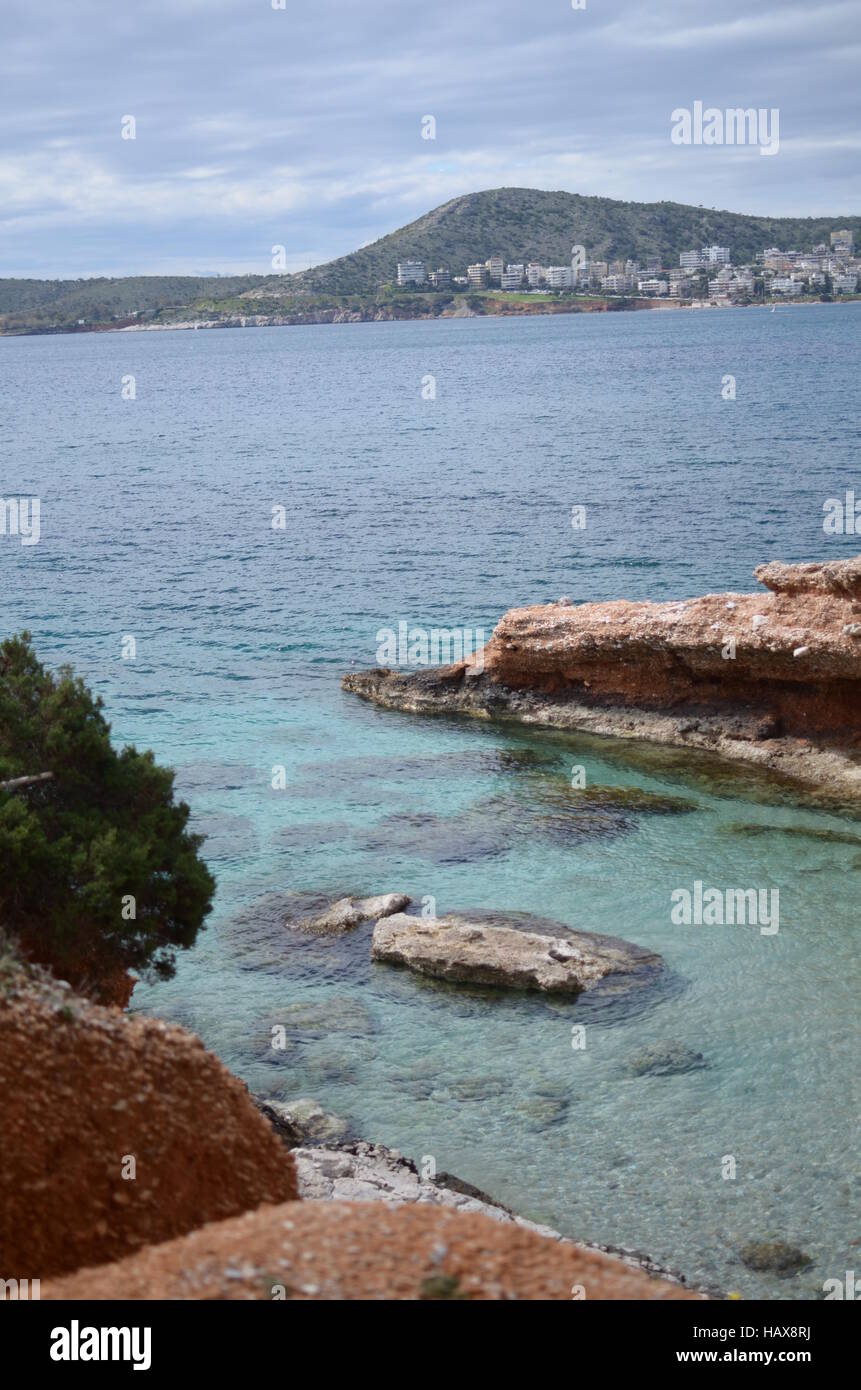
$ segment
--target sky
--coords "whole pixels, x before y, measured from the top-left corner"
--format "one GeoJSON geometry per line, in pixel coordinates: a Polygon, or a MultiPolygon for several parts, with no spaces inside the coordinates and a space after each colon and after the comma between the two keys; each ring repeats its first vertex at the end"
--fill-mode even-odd
{"type": "Polygon", "coordinates": [[[861,1],[726,0],[433,0],[2,0],[0,7],[0,276],[64,278],[102,274],[271,273],[272,246],[284,246],[287,270],[302,269],[356,249],[458,195],[502,185],[551,189],[647,202],[665,199],[763,215],[859,214],[861,1]],[[722,110],[740,107],[779,111],[779,149],[766,157],[755,144],[680,145],[672,141],[673,112],[697,103],[722,110]],[[121,136],[128,116],[134,117],[134,140],[121,136]]]}

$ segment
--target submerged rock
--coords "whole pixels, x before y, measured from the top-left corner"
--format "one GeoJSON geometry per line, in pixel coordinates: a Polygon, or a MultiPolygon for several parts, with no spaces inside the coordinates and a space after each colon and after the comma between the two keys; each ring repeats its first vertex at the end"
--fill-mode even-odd
{"type": "Polygon", "coordinates": [[[632,1056],[629,1063],[631,1071],[637,1076],[650,1075],[675,1075],[708,1068],[709,1064],[701,1053],[681,1043],[668,1041],[647,1045],[632,1056]]]}
{"type": "Polygon", "coordinates": [[[290,1148],[340,1142],[348,1136],[350,1127],[346,1120],[325,1111],[320,1103],[312,1099],[304,1098],[283,1102],[270,1098],[257,1101],[258,1107],[290,1148]]]}
{"type": "Polygon", "coordinates": [[[733,822],[724,827],[727,833],[749,837],[777,834],[826,843],[847,845],[856,847],[861,846],[861,835],[846,831],[840,831],[832,828],[790,825],[776,825],[772,824],[733,822]]]}
{"type": "Polygon", "coordinates": [[[307,999],[283,1006],[277,1014],[273,1014],[267,1031],[271,1040],[272,1025],[283,1027],[287,1036],[301,1040],[312,1038],[328,1038],[331,1034],[344,1033],[359,1037],[368,1036],[376,1030],[376,1023],[368,1009],[360,1000],[346,994],[319,999],[307,999]]]}
{"type": "Polygon", "coordinates": [[[571,802],[588,806],[609,807],[627,812],[657,815],[672,815],[685,814],[698,810],[697,804],[688,798],[662,793],[657,793],[635,786],[616,786],[594,785],[571,793],[571,802]]]}
{"type": "Polygon", "coordinates": [[[739,1252],[740,1260],[749,1268],[757,1272],[770,1272],[781,1278],[792,1277],[812,1264],[811,1258],[803,1251],[782,1241],[752,1241],[743,1246],[739,1252]]]}
{"type": "Polygon", "coordinates": [[[511,1083],[508,1078],[492,1077],[476,1077],[449,1083],[448,1090],[452,1097],[459,1101],[474,1102],[482,1102],[500,1097],[506,1091],[510,1089],[511,1083]]]}
{"type": "Polygon", "coordinates": [[[571,932],[562,927],[556,937],[506,926],[490,926],[479,920],[453,914],[439,918],[421,918],[397,914],[378,923],[374,931],[371,955],[373,960],[403,965],[421,974],[448,981],[572,995],[592,988],[609,976],[642,977],[663,965],[659,956],[615,938],[571,932]]]}
{"type": "Polygon", "coordinates": [[[530,1128],[538,1131],[547,1128],[560,1121],[567,1115],[570,1104],[568,1099],[560,1097],[556,1098],[548,1096],[536,1096],[524,1102],[517,1107],[519,1113],[529,1122],[530,1128]]]}

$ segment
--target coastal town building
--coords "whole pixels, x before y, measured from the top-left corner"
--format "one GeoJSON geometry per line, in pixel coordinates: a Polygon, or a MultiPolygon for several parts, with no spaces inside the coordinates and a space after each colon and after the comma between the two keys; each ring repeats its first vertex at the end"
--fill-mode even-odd
{"type": "Polygon", "coordinates": [[[404,285],[410,283],[423,284],[426,277],[423,262],[416,260],[408,260],[403,262],[399,262],[397,266],[397,285],[404,285]]]}
{"type": "Polygon", "coordinates": [[[634,287],[634,277],[623,273],[611,273],[602,280],[602,288],[611,293],[625,294],[630,292],[634,287]]]}
{"type": "Polygon", "coordinates": [[[501,287],[505,290],[516,290],[521,288],[524,280],[524,268],[523,264],[509,264],[502,273],[501,282],[501,287]]]}
{"type": "Polygon", "coordinates": [[[574,287],[574,273],[571,266],[552,266],[546,268],[545,276],[548,287],[552,289],[569,289],[574,287]]]}
{"type": "Polygon", "coordinates": [[[504,261],[501,254],[494,254],[489,257],[485,264],[488,274],[488,280],[490,284],[501,285],[504,271],[504,261]]]}
{"type": "Polygon", "coordinates": [[[443,266],[426,276],[423,263],[412,259],[397,263],[398,285],[425,284],[441,289],[465,285],[477,290],[494,283],[507,292],[520,290],[586,293],[597,287],[609,295],[629,295],[637,293],[645,297],[718,304],[747,303],[755,299],[861,294],[861,259],[854,253],[854,234],[850,228],[829,233],[829,240],[806,249],[762,248],[748,265],[732,266],[731,248],[714,244],[680,252],[678,267],[663,267],[660,256],[617,258],[610,262],[585,257],[583,245],[576,244],[571,264],[544,266],[537,261],[504,263],[502,255],[496,253],[467,267],[466,274],[453,274],[443,266]]]}
{"type": "Polygon", "coordinates": [[[652,277],[641,277],[638,282],[638,288],[640,293],[648,297],[664,297],[667,295],[669,286],[668,281],[652,277]]]}

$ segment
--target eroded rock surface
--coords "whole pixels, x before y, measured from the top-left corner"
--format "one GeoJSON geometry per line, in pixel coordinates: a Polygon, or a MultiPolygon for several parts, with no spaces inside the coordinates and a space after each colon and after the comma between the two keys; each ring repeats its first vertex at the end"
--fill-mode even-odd
{"type": "Polygon", "coordinates": [[[767,564],[755,572],[766,588],[762,593],[720,593],[687,600],[657,603],[620,600],[572,605],[566,602],[512,609],[504,615],[480,657],[453,666],[401,672],[381,668],[345,675],[343,688],[387,706],[418,712],[457,712],[703,748],[779,769],[792,776],[861,796],[861,556],[848,561],[805,565],[767,564]]]}
{"type": "Polygon", "coordinates": [[[557,937],[484,923],[454,914],[439,918],[424,918],[398,914],[379,922],[374,930],[371,959],[405,966],[419,973],[442,980],[574,996],[597,985],[609,976],[638,977],[661,966],[660,957],[618,939],[568,931],[557,937]]]}
{"type": "Polygon", "coordinates": [[[0,1247],[4,1268],[0,1274],[41,1278],[118,1259],[145,1244],[167,1241],[209,1221],[230,1217],[265,1202],[282,1202],[297,1196],[293,1161],[240,1082],[191,1034],[178,1026],[93,1005],[32,966],[0,973],[0,1247]]]}
{"type": "Polygon", "coordinates": [[[229,1221],[213,1223],[185,1237],[148,1248],[114,1265],[91,1269],[42,1285],[42,1299],[175,1299],[408,1300],[450,1298],[485,1300],[557,1299],[571,1303],[573,1285],[582,1286],[586,1299],[695,1299],[703,1296],[664,1278],[654,1278],[626,1262],[565,1241],[550,1239],[520,1224],[492,1219],[484,1212],[463,1211],[423,1203],[339,1202],[306,1201],[265,1207],[229,1221]]]}
{"type": "Polygon", "coordinates": [[[363,898],[348,896],[340,899],[318,914],[299,918],[289,924],[296,929],[314,935],[337,935],[350,930],[363,922],[376,920],[401,911],[410,903],[410,897],[404,894],[391,893],[363,898]]]}

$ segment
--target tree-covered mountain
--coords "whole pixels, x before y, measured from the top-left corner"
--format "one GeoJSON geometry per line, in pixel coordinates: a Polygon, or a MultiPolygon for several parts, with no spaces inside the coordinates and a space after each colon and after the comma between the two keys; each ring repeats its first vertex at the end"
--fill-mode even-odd
{"type": "Polygon", "coordinates": [[[75,327],[80,319],[89,324],[156,315],[173,307],[184,307],[204,296],[223,300],[270,278],[257,276],[232,277],[148,276],[113,277],[69,280],[0,279],[0,330],[10,331],[21,325],[29,325],[35,328],[75,327]]]}
{"type": "Polygon", "coordinates": [[[443,266],[456,274],[498,252],[507,261],[569,264],[572,245],[583,244],[589,257],[605,260],[659,256],[665,266],[678,265],[679,252],[709,244],[729,245],[735,264],[750,261],[764,248],[807,249],[828,239],[831,231],[851,227],[861,243],[861,217],[768,218],[667,202],[647,204],[532,189],[503,188],[459,196],[358,251],[306,271],[291,275],[211,277],[154,276],[48,281],[0,278],[0,332],[62,331],[136,321],[167,324],[181,317],[220,320],[235,314],[270,313],[343,303],[346,295],[366,300],[395,279],[398,260],[420,259],[428,270],[443,266]]]}
{"type": "Polygon", "coordinates": [[[660,256],[664,266],[677,265],[680,252],[710,244],[728,245],[737,264],[754,258],[763,248],[806,249],[828,238],[831,232],[848,226],[861,241],[861,217],[774,218],[753,216],[669,202],[647,204],[532,189],[498,188],[453,199],[406,226],[353,253],[291,278],[311,289],[333,292],[369,293],[393,278],[398,260],[420,259],[428,269],[443,267],[461,274],[468,264],[498,253],[507,261],[570,264],[572,245],[583,244],[589,257],[604,260],[660,256]]]}

